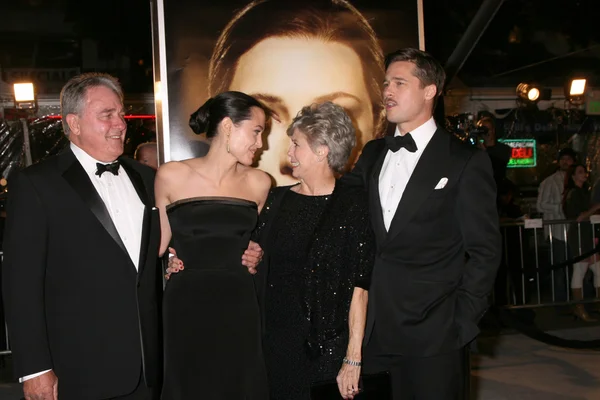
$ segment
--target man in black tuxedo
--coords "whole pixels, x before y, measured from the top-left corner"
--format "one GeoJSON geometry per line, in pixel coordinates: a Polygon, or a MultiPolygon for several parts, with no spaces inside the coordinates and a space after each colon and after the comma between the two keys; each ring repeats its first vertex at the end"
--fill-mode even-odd
{"type": "Polygon", "coordinates": [[[162,292],[162,273],[157,262],[160,233],[158,210],[154,207],[154,170],[121,156],[126,133],[122,92],[117,80],[106,74],[91,73],[75,77],[66,84],[61,93],[61,105],[64,129],[71,143],[69,150],[23,170],[10,182],[3,271],[3,292],[16,375],[22,382],[26,400],[147,399],[157,398],[160,388],[161,363],[160,330],[160,300],[162,292]]]}
{"type": "Polygon", "coordinates": [[[397,125],[395,136],[371,141],[365,147],[353,171],[345,176],[346,181],[365,185],[370,199],[370,208],[378,248],[370,289],[364,354],[364,373],[391,371],[394,399],[456,400],[461,389],[464,349],[478,334],[477,324],[488,306],[488,299],[500,261],[501,241],[496,203],[496,189],[489,157],[483,152],[458,140],[436,124],[432,116],[435,103],[444,83],[445,74],[440,64],[428,54],[415,49],[404,49],[389,55],[386,60],[386,73],[383,96],[388,120],[397,125]]]}

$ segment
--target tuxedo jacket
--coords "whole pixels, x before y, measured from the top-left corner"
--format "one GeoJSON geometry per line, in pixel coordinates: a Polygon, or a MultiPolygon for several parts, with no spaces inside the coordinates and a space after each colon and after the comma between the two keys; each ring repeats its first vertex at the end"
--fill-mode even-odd
{"type": "Polygon", "coordinates": [[[385,230],[379,192],[379,177],[387,151],[384,138],[367,143],[353,171],[342,178],[350,183],[362,184],[367,188],[372,223],[376,238],[377,251],[370,288],[365,343],[369,342],[374,331],[382,349],[390,355],[430,356],[457,349],[472,341],[478,333],[477,323],[485,312],[501,256],[501,239],[496,203],[496,188],[489,158],[486,153],[464,143],[442,129],[437,129],[421,156],[409,180],[388,231],[385,230]],[[435,189],[440,182],[448,181],[443,188],[435,189]]]}
{"type": "Polygon", "coordinates": [[[145,207],[142,232],[139,271],[134,266],[103,202],[80,163],[70,149],[59,155],[20,171],[10,182],[2,273],[4,301],[16,376],[21,377],[52,368],[58,378],[58,398],[79,400],[111,398],[131,393],[142,378],[149,387],[158,387],[162,370],[160,359],[160,298],[162,294],[162,273],[157,259],[160,234],[158,211],[154,207],[154,170],[123,157],[122,164],[145,207]]]}

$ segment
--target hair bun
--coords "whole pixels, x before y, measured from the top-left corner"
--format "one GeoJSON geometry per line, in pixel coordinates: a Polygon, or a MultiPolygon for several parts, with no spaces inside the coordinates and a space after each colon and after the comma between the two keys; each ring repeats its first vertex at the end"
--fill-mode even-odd
{"type": "Polygon", "coordinates": [[[201,134],[206,132],[209,124],[210,116],[210,107],[213,102],[214,98],[210,98],[197,110],[191,114],[189,121],[189,125],[192,130],[195,134],[201,134]]]}

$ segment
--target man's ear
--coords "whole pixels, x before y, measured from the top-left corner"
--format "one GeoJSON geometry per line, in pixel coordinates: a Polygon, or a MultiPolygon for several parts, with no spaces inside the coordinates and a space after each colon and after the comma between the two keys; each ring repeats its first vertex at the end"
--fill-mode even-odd
{"type": "Polygon", "coordinates": [[[437,89],[436,85],[432,84],[425,87],[425,96],[426,100],[430,100],[435,99],[435,98],[437,95],[437,89]]]}
{"type": "Polygon", "coordinates": [[[71,134],[79,135],[80,134],[80,130],[79,117],[75,114],[68,114],[66,118],[67,126],[68,124],[71,134]]]}

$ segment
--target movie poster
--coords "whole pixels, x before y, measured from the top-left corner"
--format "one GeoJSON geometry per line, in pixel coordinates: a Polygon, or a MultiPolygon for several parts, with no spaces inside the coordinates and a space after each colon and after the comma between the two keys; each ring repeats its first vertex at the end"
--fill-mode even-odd
{"type": "Polygon", "coordinates": [[[238,90],[254,96],[270,108],[275,115],[264,134],[262,150],[258,154],[254,165],[270,174],[279,186],[293,183],[286,154],[289,146],[286,128],[302,107],[317,102],[330,100],[344,107],[354,122],[357,133],[357,146],[352,157],[357,157],[363,144],[387,130],[381,98],[381,87],[384,75],[383,58],[385,54],[403,47],[420,47],[420,0],[258,0],[254,1],[242,0],[201,1],[197,0],[157,0],[153,7],[153,21],[159,142],[162,162],[202,156],[208,151],[209,144],[204,136],[194,134],[188,125],[190,115],[209,98],[227,90],[238,90]]]}

